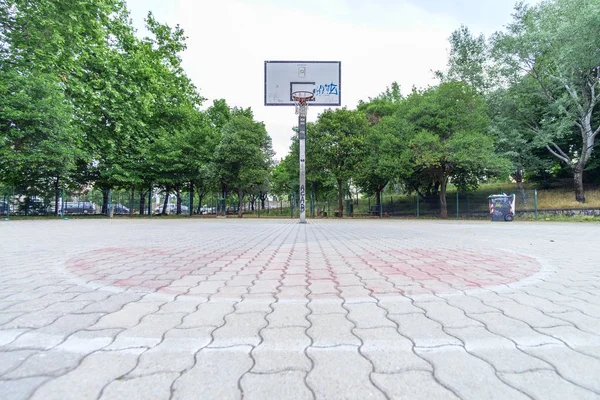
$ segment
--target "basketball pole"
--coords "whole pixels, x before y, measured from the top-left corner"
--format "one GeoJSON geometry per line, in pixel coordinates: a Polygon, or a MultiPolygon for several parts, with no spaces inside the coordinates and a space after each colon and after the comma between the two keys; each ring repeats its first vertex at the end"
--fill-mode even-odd
{"type": "Polygon", "coordinates": [[[298,128],[299,150],[299,161],[300,165],[299,180],[299,193],[300,223],[306,223],[305,208],[305,192],[306,194],[305,185],[305,150],[306,128],[306,114],[300,111],[298,119],[298,128]]]}

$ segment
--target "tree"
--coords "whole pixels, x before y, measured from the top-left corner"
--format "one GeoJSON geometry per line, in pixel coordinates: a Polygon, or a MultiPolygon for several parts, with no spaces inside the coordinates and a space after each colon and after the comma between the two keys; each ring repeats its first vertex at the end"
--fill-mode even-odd
{"type": "Polygon", "coordinates": [[[480,179],[503,172],[506,167],[506,162],[494,153],[494,140],[485,134],[489,124],[484,100],[473,88],[463,82],[448,82],[421,92],[416,91],[408,96],[403,112],[407,120],[413,125],[414,135],[409,144],[413,153],[414,166],[425,168],[441,184],[439,193],[441,209],[440,218],[447,218],[446,188],[450,178],[459,188],[475,187],[480,179]]]}
{"type": "Polygon", "coordinates": [[[335,110],[328,109],[320,115],[315,127],[313,135],[315,143],[318,147],[326,171],[336,178],[338,192],[338,206],[337,217],[343,217],[343,183],[353,176],[365,153],[365,139],[368,123],[363,112],[343,108],[335,110]]]}
{"type": "Polygon", "coordinates": [[[541,139],[549,152],[572,170],[574,182],[576,201],[585,202],[583,175],[586,165],[590,159],[600,127],[597,110],[600,102],[600,48],[597,43],[600,32],[600,3],[595,0],[551,0],[532,7],[518,5],[512,22],[506,32],[497,33],[493,39],[493,53],[504,74],[511,83],[519,81],[524,74],[535,80],[537,91],[548,99],[549,108],[528,128],[541,139]],[[579,143],[575,146],[561,146],[558,141],[573,134],[574,129],[578,131],[579,143]]]}
{"type": "Polygon", "coordinates": [[[365,113],[367,119],[371,125],[367,131],[365,142],[365,153],[355,176],[355,181],[359,188],[367,195],[375,195],[377,207],[381,204],[381,198],[382,192],[389,182],[405,177],[409,174],[410,167],[408,154],[408,144],[410,128],[405,119],[398,114],[399,107],[404,99],[401,94],[399,86],[395,81],[386,91],[368,102],[360,102],[357,109],[365,113]]]}
{"type": "Polygon", "coordinates": [[[58,189],[63,180],[68,178],[69,173],[74,170],[75,165],[77,137],[72,122],[72,106],[66,98],[60,80],[49,74],[22,74],[12,71],[0,70],[0,176],[4,184],[21,187],[27,194],[33,191],[45,194],[53,193],[55,200],[55,214],[58,209],[58,189]]]}
{"type": "Polygon", "coordinates": [[[216,147],[212,163],[213,173],[220,185],[223,193],[226,193],[233,189],[238,196],[238,218],[243,216],[243,200],[247,189],[253,185],[260,185],[268,179],[269,169],[272,163],[273,152],[270,138],[267,133],[263,124],[255,121],[243,112],[234,112],[228,122],[223,125],[220,140],[216,147]]]}

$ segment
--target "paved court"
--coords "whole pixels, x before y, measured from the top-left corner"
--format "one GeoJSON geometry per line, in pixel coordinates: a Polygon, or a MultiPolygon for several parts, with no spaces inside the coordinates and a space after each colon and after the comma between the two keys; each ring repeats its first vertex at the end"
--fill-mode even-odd
{"type": "Polygon", "coordinates": [[[304,226],[289,220],[112,220],[20,221],[0,222],[0,397],[4,399],[338,399],[600,399],[600,226],[595,224],[369,220],[313,220],[304,226]]]}

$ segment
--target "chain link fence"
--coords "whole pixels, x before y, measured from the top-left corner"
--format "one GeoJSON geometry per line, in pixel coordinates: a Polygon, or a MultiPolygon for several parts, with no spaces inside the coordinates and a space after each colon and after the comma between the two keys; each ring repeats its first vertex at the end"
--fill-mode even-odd
{"type": "MultiPolygon", "coordinates": [[[[0,187],[0,214],[5,220],[14,217],[60,217],[65,218],[79,216],[131,217],[140,216],[149,217],[163,215],[202,216],[215,216],[238,215],[240,206],[237,195],[202,194],[188,191],[169,191],[168,198],[164,188],[155,187],[144,190],[102,190],[98,189],[78,190],[59,189],[50,191],[44,191],[6,187],[0,187]]],[[[423,217],[436,218],[440,216],[441,207],[439,196],[401,195],[385,195],[379,205],[374,198],[362,197],[344,200],[344,216],[361,217],[395,217],[416,218],[423,217]]],[[[276,198],[272,196],[246,196],[241,206],[243,216],[266,217],[284,217],[297,218],[299,214],[299,207],[296,194],[292,194],[283,198],[276,198]]],[[[489,214],[487,193],[475,192],[473,193],[449,193],[446,198],[448,218],[487,218],[489,214]]],[[[311,195],[307,200],[307,216],[313,218],[334,217],[338,210],[338,203],[336,198],[315,200],[311,195]]],[[[516,207],[517,215],[527,214],[537,217],[537,193],[534,189],[512,192],[497,192],[516,196],[516,207]]]]}

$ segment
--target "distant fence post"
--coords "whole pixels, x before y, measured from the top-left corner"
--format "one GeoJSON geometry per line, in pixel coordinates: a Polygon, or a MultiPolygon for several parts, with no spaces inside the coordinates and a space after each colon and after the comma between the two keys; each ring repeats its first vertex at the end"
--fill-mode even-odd
{"type": "Polygon", "coordinates": [[[538,218],[538,202],[537,189],[535,189],[534,192],[534,214],[536,221],[538,218]]]}
{"type": "Polygon", "coordinates": [[[65,205],[65,196],[64,189],[62,189],[61,192],[61,219],[66,220],[65,215],[64,217],[65,205]]]}

